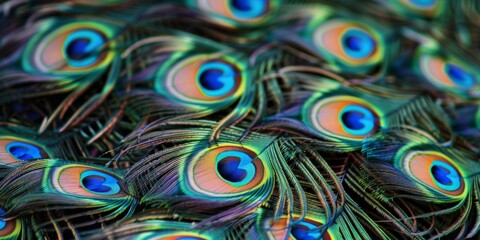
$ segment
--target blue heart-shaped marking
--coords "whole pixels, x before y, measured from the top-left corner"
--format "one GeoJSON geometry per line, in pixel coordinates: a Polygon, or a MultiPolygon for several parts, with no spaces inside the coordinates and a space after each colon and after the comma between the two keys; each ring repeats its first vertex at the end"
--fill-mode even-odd
{"type": "Polygon", "coordinates": [[[237,17],[241,19],[253,19],[261,16],[265,12],[268,7],[268,0],[231,0],[232,9],[231,7],[231,9],[233,14],[237,17]]]}
{"type": "Polygon", "coordinates": [[[40,149],[36,146],[28,143],[20,142],[11,142],[13,143],[9,143],[6,147],[7,152],[8,152],[14,157],[18,160],[24,161],[28,161],[34,159],[38,159],[42,158],[42,154],[40,149]]]}
{"type": "Polygon", "coordinates": [[[256,172],[256,168],[252,161],[253,161],[252,157],[245,153],[240,151],[230,150],[218,154],[216,160],[217,172],[220,177],[230,183],[231,185],[239,187],[247,184],[252,181],[255,176],[256,172]]]}
{"type": "Polygon", "coordinates": [[[73,59],[81,59],[85,57],[88,53],[88,46],[90,41],[88,39],[84,39],[80,38],[81,39],[77,39],[70,42],[66,49],[66,53],[69,54],[67,55],[73,59]]]}
{"type": "Polygon", "coordinates": [[[303,221],[299,223],[294,225],[291,230],[291,235],[296,238],[294,239],[301,240],[313,240],[320,239],[321,235],[319,228],[313,224],[303,221]]]}
{"type": "Polygon", "coordinates": [[[445,70],[448,75],[453,82],[458,86],[462,88],[471,88],[474,84],[474,78],[471,74],[467,73],[464,69],[458,66],[451,63],[447,63],[445,66],[445,70]]]}
{"type": "Polygon", "coordinates": [[[88,170],[81,173],[81,182],[83,187],[89,191],[97,194],[106,195],[112,195],[120,193],[120,187],[117,179],[105,173],[99,171],[93,170],[88,170]]]}
{"type": "Polygon", "coordinates": [[[217,169],[221,176],[226,180],[237,183],[238,182],[242,181],[246,177],[247,173],[248,172],[243,169],[239,168],[240,163],[240,159],[235,157],[228,157],[219,161],[218,166],[217,164],[217,169]]]}
{"type": "Polygon", "coordinates": [[[220,82],[223,72],[217,69],[208,69],[210,70],[205,70],[200,76],[200,80],[199,78],[200,83],[205,89],[210,90],[217,90],[221,89],[224,85],[224,84],[221,80],[220,82]]]}
{"type": "Polygon", "coordinates": [[[351,58],[360,59],[370,56],[375,50],[376,43],[374,39],[366,32],[362,30],[358,29],[349,29],[345,34],[342,39],[343,39],[344,49],[345,53],[351,58]]]}
{"type": "Polygon", "coordinates": [[[454,191],[459,189],[461,185],[460,176],[456,169],[451,165],[439,160],[433,160],[430,170],[432,174],[433,179],[436,185],[442,189],[448,191],[454,191]]]}
{"type": "Polygon", "coordinates": [[[436,4],[437,0],[409,0],[409,2],[415,5],[420,8],[430,8],[436,4]]]}
{"type": "Polygon", "coordinates": [[[72,67],[79,68],[87,67],[95,63],[98,59],[100,49],[105,43],[105,41],[101,34],[95,31],[91,30],[79,30],[74,32],[67,36],[65,43],[64,53],[67,57],[67,61],[72,67]]]}
{"type": "MultiPolygon", "coordinates": [[[[0,230],[3,230],[6,226],[7,222],[5,220],[1,219],[0,222],[0,230]]],[[[2,216],[6,213],[5,212],[4,210],[0,208],[0,217],[4,217],[2,216]]]]}
{"type": "Polygon", "coordinates": [[[227,94],[232,91],[235,86],[236,78],[236,73],[235,69],[231,65],[224,62],[216,61],[214,62],[210,62],[203,64],[200,68],[197,76],[197,80],[202,89],[205,94],[211,97],[218,97],[223,96],[227,94]]]}
{"type": "Polygon", "coordinates": [[[108,192],[112,189],[108,185],[104,185],[106,179],[100,176],[92,175],[93,176],[88,176],[83,179],[82,181],[84,186],[91,191],[95,192],[99,192],[103,193],[108,192]]]}
{"type": "Polygon", "coordinates": [[[375,118],[373,113],[368,109],[364,107],[356,105],[350,105],[343,108],[340,113],[340,118],[343,127],[345,131],[351,134],[361,136],[359,135],[364,135],[370,133],[374,129],[375,125],[375,118]]]}

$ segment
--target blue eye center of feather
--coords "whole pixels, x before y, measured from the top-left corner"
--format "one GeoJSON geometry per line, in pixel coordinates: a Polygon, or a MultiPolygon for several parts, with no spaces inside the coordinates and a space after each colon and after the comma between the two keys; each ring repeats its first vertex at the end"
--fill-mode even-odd
{"type": "Polygon", "coordinates": [[[93,170],[88,170],[81,173],[81,183],[84,188],[93,193],[104,195],[112,195],[120,193],[120,187],[117,179],[109,175],[99,171],[93,170]]]}
{"type": "Polygon", "coordinates": [[[242,181],[246,177],[247,173],[244,169],[239,169],[240,159],[236,158],[232,157],[234,158],[225,158],[221,160],[218,164],[218,171],[223,178],[228,181],[237,183],[238,182],[242,181]]]}
{"type": "Polygon", "coordinates": [[[310,223],[304,221],[292,226],[292,227],[290,231],[292,236],[297,240],[315,240],[320,238],[321,237],[319,228],[316,226],[310,223]]]}
{"type": "Polygon", "coordinates": [[[229,64],[224,62],[217,61],[215,62],[210,62],[203,64],[200,68],[197,76],[197,80],[199,85],[204,93],[212,97],[220,97],[226,95],[234,89],[236,83],[236,79],[237,73],[233,66],[229,64]]]}
{"type": "MultiPolygon", "coordinates": [[[[6,226],[6,221],[5,221],[2,219],[0,219],[0,230],[3,230],[6,226]]],[[[2,209],[0,209],[0,217],[4,218],[3,217],[3,216],[5,213],[6,212],[2,209]]]]}
{"type": "Polygon", "coordinates": [[[409,0],[409,2],[417,6],[417,7],[424,8],[430,8],[436,4],[437,0],[409,0]]]}
{"type": "Polygon", "coordinates": [[[200,83],[205,89],[210,90],[218,90],[220,89],[225,85],[221,82],[217,80],[222,77],[223,72],[219,70],[215,69],[210,69],[212,70],[207,70],[202,73],[200,77],[200,83]]]}
{"type": "Polygon", "coordinates": [[[34,159],[38,159],[42,158],[42,154],[40,148],[31,144],[27,143],[19,142],[12,142],[7,145],[6,148],[9,153],[18,160],[22,161],[26,161],[34,159]]]}
{"type": "Polygon", "coordinates": [[[253,163],[253,158],[247,154],[239,151],[230,150],[232,151],[226,151],[218,154],[216,159],[217,173],[224,180],[234,186],[240,187],[245,185],[252,181],[256,173],[256,169],[253,163]]]}
{"type": "Polygon", "coordinates": [[[231,9],[233,14],[238,18],[247,20],[257,18],[263,15],[266,10],[267,10],[268,6],[268,0],[231,0],[230,2],[232,7],[231,9]]]}
{"type": "Polygon", "coordinates": [[[370,34],[363,30],[357,29],[350,29],[344,34],[343,39],[344,50],[347,55],[352,58],[357,59],[362,59],[367,57],[374,53],[376,45],[375,41],[370,34]]]}
{"type": "Polygon", "coordinates": [[[368,109],[362,106],[354,105],[351,105],[344,107],[340,113],[340,118],[343,126],[346,131],[351,134],[356,135],[364,135],[370,133],[375,127],[375,118],[373,113],[368,109]]]}
{"type": "Polygon", "coordinates": [[[458,86],[464,88],[471,88],[474,84],[474,77],[470,74],[465,71],[460,67],[450,63],[447,63],[445,69],[446,67],[446,72],[453,82],[458,86]]]}
{"type": "Polygon", "coordinates": [[[67,46],[66,51],[66,52],[70,58],[77,60],[80,60],[85,57],[88,53],[87,48],[89,44],[90,41],[87,39],[77,39],[72,41],[71,41],[69,45],[67,46]]]}
{"type": "Polygon", "coordinates": [[[73,32],[66,37],[65,44],[64,53],[66,57],[67,63],[71,66],[75,68],[82,68],[87,67],[92,65],[98,61],[100,51],[102,46],[106,43],[105,40],[101,34],[95,31],[91,30],[80,30],[73,32]]]}
{"type": "Polygon", "coordinates": [[[454,191],[459,189],[461,185],[460,178],[460,176],[457,170],[452,166],[442,161],[434,160],[430,169],[433,179],[435,182],[435,184],[444,190],[450,191],[454,191]]]}

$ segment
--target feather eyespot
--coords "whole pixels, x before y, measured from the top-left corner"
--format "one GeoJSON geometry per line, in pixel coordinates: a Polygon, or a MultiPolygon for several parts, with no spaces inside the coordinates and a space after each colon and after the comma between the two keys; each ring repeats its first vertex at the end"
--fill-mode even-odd
{"type": "Polygon", "coordinates": [[[119,185],[119,181],[116,178],[99,171],[93,170],[88,170],[81,173],[80,180],[81,178],[82,187],[90,192],[95,194],[110,195],[118,194],[121,190],[119,185]]]}
{"type": "Polygon", "coordinates": [[[336,96],[323,98],[314,96],[304,105],[303,120],[308,126],[322,134],[327,138],[353,140],[359,141],[364,139],[367,135],[377,130],[382,124],[379,111],[366,101],[356,97],[348,96],[336,96]]]}
{"type": "Polygon", "coordinates": [[[304,218],[300,222],[296,216],[292,221],[287,217],[283,217],[273,222],[271,227],[269,227],[276,239],[287,239],[302,240],[311,240],[316,239],[331,240],[335,239],[330,231],[324,232],[322,237],[322,231],[320,228],[323,224],[318,220],[311,218],[304,218]]]}
{"type": "MultiPolygon", "coordinates": [[[[293,238],[297,240],[301,240],[318,239],[322,236],[321,235],[319,228],[315,225],[307,221],[302,221],[293,225],[291,228],[290,233],[293,238]]],[[[327,239],[329,239],[328,236],[327,239]]]]}
{"type": "Polygon", "coordinates": [[[431,83],[441,87],[461,89],[462,90],[467,90],[473,87],[476,83],[476,79],[474,74],[468,69],[464,67],[459,64],[437,57],[429,55],[425,55],[420,58],[420,69],[422,73],[431,83]]]}
{"type": "Polygon", "coordinates": [[[215,196],[229,196],[238,195],[255,189],[264,184],[269,175],[268,170],[263,160],[259,158],[255,152],[245,147],[233,146],[220,146],[213,148],[209,148],[201,152],[194,157],[187,168],[188,184],[190,188],[199,193],[215,196]]]}
{"type": "Polygon", "coordinates": [[[121,186],[121,181],[117,176],[98,168],[74,164],[70,164],[62,167],[56,167],[51,170],[50,181],[54,189],[59,192],[62,193],[80,197],[95,198],[113,197],[116,198],[127,196],[126,195],[121,186]]]}
{"type": "MultiPolygon", "coordinates": [[[[193,108],[198,108],[202,109],[214,106],[224,106],[234,101],[242,93],[245,86],[245,80],[241,69],[234,62],[227,58],[211,58],[208,54],[195,57],[191,57],[176,64],[169,69],[165,69],[168,73],[165,80],[162,73],[158,76],[155,85],[156,91],[167,98],[193,108]]],[[[158,71],[163,73],[164,69],[158,71]]]]}
{"type": "Polygon", "coordinates": [[[197,0],[196,4],[201,10],[219,15],[220,16],[240,22],[247,23],[251,23],[260,21],[266,17],[275,7],[277,3],[273,0],[234,0],[226,1],[204,0],[197,0]]]}
{"type": "Polygon", "coordinates": [[[2,156],[0,163],[7,165],[15,165],[20,162],[27,161],[31,161],[37,159],[49,158],[49,155],[45,149],[39,145],[30,141],[24,140],[19,138],[13,137],[2,136],[0,139],[0,146],[3,146],[3,151],[0,151],[0,155],[2,156]]]}
{"type": "Polygon", "coordinates": [[[104,37],[98,32],[94,30],[88,29],[83,30],[79,30],[71,33],[66,37],[65,42],[65,46],[63,50],[63,55],[65,56],[67,63],[74,68],[81,68],[88,67],[94,64],[99,60],[99,56],[94,52],[99,50],[106,42],[104,37]]]}
{"type": "Polygon", "coordinates": [[[442,153],[430,151],[413,151],[406,156],[403,165],[403,167],[409,176],[418,181],[425,186],[436,191],[451,197],[459,197],[463,195],[466,189],[465,181],[461,169],[448,157],[442,153]]]}
{"type": "Polygon", "coordinates": [[[42,153],[39,147],[29,143],[17,142],[11,142],[13,143],[9,143],[6,147],[7,152],[9,152],[11,156],[15,157],[17,159],[22,161],[26,161],[34,159],[38,159],[42,158],[42,153]]]}
{"type": "MultiPolygon", "coordinates": [[[[19,220],[15,220],[15,219],[8,220],[0,219],[0,239],[16,239],[20,233],[21,229],[21,224],[19,220]]],[[[5,212],[4,210],[0,208],[0,216],[4,216],[5,212]]]]}
{"type": "Polygon", "coordinates": [[[201,66],[196,77],[197,81],[197,85],[202,89],[205,94],[214,97],[220,97],[230,93],[233,89],[234,91],[236,86],[235,85],[239,81],[235,79],[238,74],[236,69],[230,64],[225,62],[219,61],[214,61],[205,63],[201,66]]]}
{"type": "Polygon", "coordinates": [[[32,38],[27,45],[23,58],[23,66],[27,71],[36,72],[40,72],[48,74],[58,74],[67,75],[87,73],[96,70],[105,68],[112,60],[115,53],[111,50],[114,45],[113,41],[115,28],[101,23],[88,21],[82,22],[74,22],[59,26],[55,22],[51,21],[44,24],[39,33],[32,38]]]}
{"type": "Polygon", "coordinates": [[[315,46],[322,54],[325,57],[332,62],[340,62],[341,64],[353,67],[360,67],[378,64],[382,59],[384,54],[383,43],[379,35],[367,26],[357,23],[341,20],[331,20],[317,27],[313,32],[312,38],[315,46]]]}

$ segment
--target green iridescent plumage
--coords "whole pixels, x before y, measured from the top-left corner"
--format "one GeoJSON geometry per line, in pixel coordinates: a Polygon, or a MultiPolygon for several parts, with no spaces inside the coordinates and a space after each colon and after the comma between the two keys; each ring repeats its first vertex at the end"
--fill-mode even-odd
{"type": "Polygon", "coordinates": [[[310,240],[319,239],[478,239],[480,235],[479,185],[480,181],[480,119],[478,86],[480,5],[474,1],[406,0],[367,0],[360,3],[349,0],[184,0],[180,1],[86,0],[5,0],[0,8],[0,239],[229,239],[310,240]]]}

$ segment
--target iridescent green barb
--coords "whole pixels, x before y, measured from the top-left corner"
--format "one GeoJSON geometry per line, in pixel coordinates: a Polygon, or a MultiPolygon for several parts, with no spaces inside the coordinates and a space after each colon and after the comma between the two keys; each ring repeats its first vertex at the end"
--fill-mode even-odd
{"type": "Polygon", "coordinates": [[[477,1],[407,0],[169,0],[4,0],[0,5],[0,239],[109,239],[226,240],[249,239],[288,240],[413,239],[480,239],[480,110],[479,105],[480,5],[477,1]]]}

